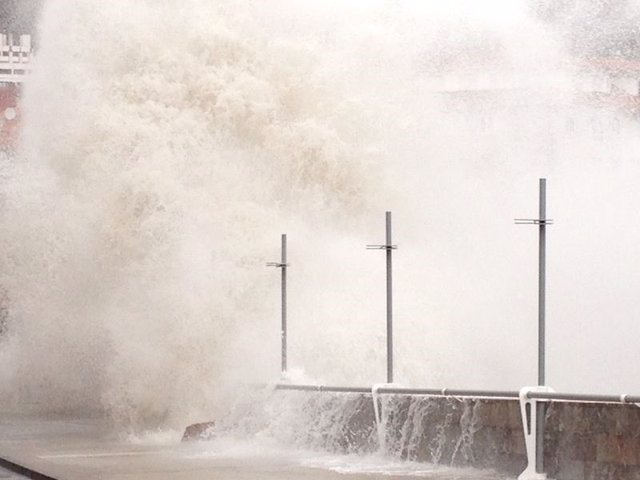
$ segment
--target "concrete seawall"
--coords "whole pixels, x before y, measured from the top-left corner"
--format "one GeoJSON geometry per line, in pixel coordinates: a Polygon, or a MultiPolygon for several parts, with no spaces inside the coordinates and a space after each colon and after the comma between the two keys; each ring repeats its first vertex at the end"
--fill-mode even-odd
{"type": "MultiPolygon", "coordinates": [[[[527,462],[520,407],[518,400],[460,398],[401,395],[387,395],[378,397],[381,420],[379,430],[376,423],[372,394],[362,394],[305,392],[300,395],[329,397],[358,396],[350,401],[351,413],[343,417],[344,425],[334,431],[335,438],[326,440],[332,449],[342,449],[348,451],[372,451],[382,444],[385,451],[400,458],[443,465],[489,469],[515,476],[525,469],[527,462]]],[[[563,402],[549,402],[547,409],[545,439],[545,469],[548,476],[557,480],[640,480],[640,409],[635,405],[563,402]]]]}

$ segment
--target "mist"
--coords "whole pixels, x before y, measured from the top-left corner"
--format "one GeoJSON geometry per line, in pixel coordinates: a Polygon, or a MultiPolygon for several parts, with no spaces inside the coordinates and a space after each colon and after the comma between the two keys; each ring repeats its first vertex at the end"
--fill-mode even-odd
{"type": "Polygon", "coordinates": [[[548,214],[555,221],[548,234],[548,383],[558,391],[637,392],[634,369],[640,354],[635,344],[640,262],[636,253],[640,232],[632,220],[640,202],[637,117],[618,111],[604,113],[575,93],[583,77],[574,36],[525,2],[440,2],[382,1],[369,2],[221,1],[74,1],[45,3],[38,29],[37,65],[24,91],[25,120],[19,153],[5,160],[2,188],[0,275],[9,310],[7,333],[0,343],[2,397],[43,410],[103,412],[123,426],[183,425],[186,420],[222,412],[234,402],[236,385],[277,381],[279,374],[278,277],[264,263],[278,259],[280,233],[290,235],[290,378],[302,381],[366,385],[384,380],[384,258],[364,245],[383,241],[385,209],[394,213],[396,378],[401,385],[431,387],[516,388],[536,382],[537,229],[513,224],[513,219],[536,216],[538,177],[548,178],[548,214]]]}
{"type": "Polygon", "coordinates": [[[43,0],[4,0],[0,4],[0,25],[4,31],[18,34],[25,33],[34,32],[38,17],[43,4],[43,0]]]}

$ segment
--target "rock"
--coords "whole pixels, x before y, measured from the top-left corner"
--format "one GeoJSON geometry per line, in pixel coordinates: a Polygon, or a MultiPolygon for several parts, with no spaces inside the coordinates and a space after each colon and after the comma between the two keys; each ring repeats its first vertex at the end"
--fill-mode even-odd
{"type": "Polygon", "coordinates": [[[215,435],[215,421],[209,421],[211,422],[198,423],[187,426],[183,435],[182,441],[207,440],[213,438],[215,435]]]}

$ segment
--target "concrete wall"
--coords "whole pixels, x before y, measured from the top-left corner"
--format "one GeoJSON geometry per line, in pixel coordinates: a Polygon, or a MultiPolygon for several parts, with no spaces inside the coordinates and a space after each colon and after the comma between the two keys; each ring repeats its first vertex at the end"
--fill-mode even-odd
{"type": "MultiPolygon", "coordinates": [[[[351,451],[371,451],[383,442],[385,451],[401,458],[445,465],[491,469],[516,476],[526,468],[526,457],[519,402],[514,400],[461,399],[409,396],[380,396],[384,440],[379,439],[371,395],[363,395],[352,402],[351,413],[344,417],[344,425],[334,431],[333,447],[351,451]]],[[[549,404],[546,417],[545,458],[547,475],[557,480],[640,480],[640,407],[629,405],[556,402],[549,404]]],[[[305,395],[332,395],[324,393],[308,393],[305,395]]]]}
{"type": "Polygon", "coordinates": [[[546,449],[545,456],[549,472],[559,480],[582,479],[640,480],[640,408],[634,405],[561,403],[552,403],[547,416],[548,429],[545,438],[546,449]]]}

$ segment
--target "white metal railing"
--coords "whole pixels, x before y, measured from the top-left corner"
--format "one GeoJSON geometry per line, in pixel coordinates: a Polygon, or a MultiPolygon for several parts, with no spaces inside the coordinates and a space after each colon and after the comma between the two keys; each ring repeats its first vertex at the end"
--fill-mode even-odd
{"type": "Polygon", "coordinates": [[[519,400],[527,458],[527,466],[517,480],[546,480],[548,476],[544,472],[544,422],[540,423],[539,415],[545,415],[545,409],[539,407],[550,402],[566,402],[611,403],[640,406],[640,395],[617,395],[558,393],[546,386],[524,387],[519,392],[513,391],[480,390],[462,389],[442,389],[408,388],[386,384],[375,385],[371,387],[352,387],[279,383],[275,385],[275,390],[340,393],[350,393],[371,395],[373,399],[374,414],[380,445],[384,445],[384,434],[381,430],[382,415],[377,400],[380,395],[399,395],[453,398],[462,397],[485,399],[489,398],[511,400],[519,400]]]}

